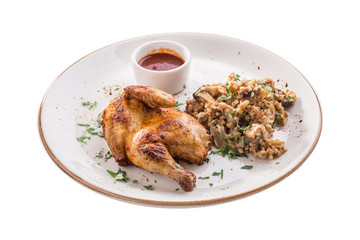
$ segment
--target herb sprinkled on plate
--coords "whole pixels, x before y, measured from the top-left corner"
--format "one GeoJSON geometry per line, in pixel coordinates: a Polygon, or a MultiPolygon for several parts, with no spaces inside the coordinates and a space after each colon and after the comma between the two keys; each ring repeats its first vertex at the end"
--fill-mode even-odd
{"type": "Polygon", "coordinates": [[[152,185],[147,185],[149,186],[143,186],[145,189],[150,190],[154,190],[154,189],[152,185]]]}
{"type": "Polygon", "coordinates": [[[251,165],[245,165],[241,167],[241,169],[245,169],[249,170],[253,168],[253,166],[251,165]]]}

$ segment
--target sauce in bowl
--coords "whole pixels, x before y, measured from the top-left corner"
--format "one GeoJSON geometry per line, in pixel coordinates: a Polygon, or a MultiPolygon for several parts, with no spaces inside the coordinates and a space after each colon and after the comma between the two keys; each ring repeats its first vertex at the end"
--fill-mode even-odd
{"type": "Polygon", "coordinates": [[[166,71],[174,69],[179,67],[184,64],[184,60],[181,58],[172,54],[166,53],[153,53],[155,54],[151,54],[147,55],[140,59],[141,60],[137,63],[141,66],[149,70],[158,71],[166,71]]]}

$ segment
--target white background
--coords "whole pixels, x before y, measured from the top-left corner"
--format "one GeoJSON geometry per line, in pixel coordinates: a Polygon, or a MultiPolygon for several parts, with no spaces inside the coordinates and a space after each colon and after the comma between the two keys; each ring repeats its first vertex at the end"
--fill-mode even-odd
{"type": "Polygon", "coordinates": [[[194,1],[41,1],[2,1],[0,5],[0,73],[1,123],[2,131],[0,181],[0,239],[231,239],[359,239],[360,190],[359,123],[359,91],[360,42],[359,31],[360,15],[354,1],[194,1]],[[287,60],[300,70],[311,83],[319,95],[323,109],[323,130],[319,143],[310,158],[295,172],[283,181],[264,191],[243,199],[211,206],[190,208],[163,208],[137,205],[108,198],[80,185],[62,172],[52,161],[42,146],[37,127],[38,111],[43,95],[53,80],[68,66],[85,55],[99,48],[118,41],[139,36],[166,32],[205,32],[234,37],[254,43],[276,53],[287,60]]]}

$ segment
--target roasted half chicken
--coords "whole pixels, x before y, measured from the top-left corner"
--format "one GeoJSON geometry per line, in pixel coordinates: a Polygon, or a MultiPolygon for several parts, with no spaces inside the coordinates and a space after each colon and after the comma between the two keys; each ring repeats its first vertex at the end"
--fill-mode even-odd
{"type": "Polygon", "coordinates": [[[111,100],[110,104],[103,112],[103,118],[102,122],[105,139],[116,161],[121,166],[126,166],[132,163],[137,166],[152,172],[157,172],[176,180],[184,191],[192,191],[197,178],[193,173],[189,172],[176,162],[174,158],[180,159],[195,164],[199,164],[205,159],[208,152],[211,148],[210,136],[207,130],[191,116],[175,109],[175,100],[173,96],[157,89],[143,86],[127,86],[124,91],[111,100]]]}

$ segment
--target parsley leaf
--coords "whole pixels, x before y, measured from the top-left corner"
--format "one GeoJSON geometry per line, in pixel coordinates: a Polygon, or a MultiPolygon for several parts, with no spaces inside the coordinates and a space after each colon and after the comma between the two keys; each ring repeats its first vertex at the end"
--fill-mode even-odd
{"type": "Polygon", "coordinates": [[[144,186],[145,189],[150,190],[154,190],[152,186],[153,185],[147,185],[149,186],[144,186]]]}
{"type": "Polygon", "coordinates": [[[213,172],[212,176],[217,176],[221,175],[221,172],[213,172]]]}
{"type": "Polygon", "coordinates": [[[230,158],[233,159],[238,159],[236,158],[241,157],[248,158],[248,155],[244,153],[241,153],[231,150],[230,149],[229,154],[230,158]]]}
{"type": "Polygon", "coordinates": [[[233,150],[231,150],[229,149],[227,144],[225,144],[225,147],[217,150],[215,151],[211,151],[210,154],[221,154],[223,158],[224,157],[228,154],[231,159],[237,159],[239,157],[243,157],[248,158],[248,156],[244,153],[240,153],[233,150]]]}
{"type": "Polygon", "coordinates": [[[108,151],[105,156],[106,156],[105,159],[107,160],[113,157],[113,156],[110,151],[108,151]]]}
{"type": "Polygon", "coordinates": [[[220,176],[222,180],[223,178],[223,170],[222,168],[220,172],[213,172],[212,176],[220,176]]]}
{"type": "Polygon", "coordinates": [[[245,138],[243,137],[241,141],[242,148],[246,147],[245,146],[245,138]]]}
{"type": "Polygon", "coordinates": [[[174,108],[180,111],[179,105],[180,106],[185,104],[183,103],[179,103],[177,100],[174,107],[174,108]]]}
{"type": "Polygon", "coordinates": [[[210,177],[208,176],[204,177],[198,177],[198,179],[210,179],[210,177]]]}
{"type": "Polygon", "coordinates": [[[78,141],[82,143],[88,143],[83,140],[88,139],[90,140],[92,138],[83,135],[83,136],[76,138],[77,140],[78,141]]]}
{"type": "Polygon", "coordinates": [[[114,177],[115,181],[121,181],[126,182],[130,179],[126,177],[126,172],[121,170],[120,167],[117,173],[115,173],[109,170],[105,170],[113,177],[114,177]]]}
{"type": "Polygon", "coordinates": [[[230,95],[230,87],[228,87],[229,83],[227,81],[225,87],[225,88],[227,95],[230,95]]]}
{"type": "Polygon", "coordinates": [[[89,127],[91,125],[87,124],[77,123],[78,126],[89,127]]]}
{"type": "Polygon", "coordinates": [[[236,137],[241,135],[243,133],[239,133],[237,134],[236,134],[230,137],[223,137],[224,140],[230,140],[236,137]]]}
{"type": "Polygon", "coordinates": [[[98,102],[94,101],[89,108],[90,109],[94,108],[93,107],[97,105],[97,103],[98,102]]]}
{"type": "Polygon", "coordinates": [[[99,158],[103,158],[103,150],[100,150],[99,152],[95,157],[99,158]]]}
{"type": "Polygon", "coordinates": [[[217,99],[217,101],[221,101],[225,100],[230,99],[236,95],[236,92],[232,93],[230,96],[226,96],[222,95],[221,98],[217,99]]]}
{"type": "Polygon", "coordinates": [[[240,168],[242,169],[248,169],[249,170],[253,168],[253,166],[251,165],[244,165],[244,166],[240,168]]]}
{"type": "Polygon", "coordinates": [[[274,122],[273,127],[273,128],[277,128],[276,127],[278,123],[282,118],[281,114],[280,116],[277,117],[274,122]]]}
{"type": "Polygon", "coordinates": [[[267,91],[272,92],[274,92],[272,88],[270,86],[264,85],[263,84],[262,88],[267,91]]]}
{"type": "Polygon", "coordinates": [[[249,129],[250,127],[251,129],[251,124],[245,127],[241,127],[234,129],[240,131],[245,131],[249,129]]]}

